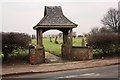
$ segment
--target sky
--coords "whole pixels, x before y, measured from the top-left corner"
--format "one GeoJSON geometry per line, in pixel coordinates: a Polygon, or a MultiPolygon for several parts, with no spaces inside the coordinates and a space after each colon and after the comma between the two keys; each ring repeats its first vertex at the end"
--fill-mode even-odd
{"type": "MultiPolygon", "coordinates": [[[[90,0],[92,1],[86,0],[60,0],[62,1],[54,0],[45,0],[47,1],[39,0],[3,0],[0,5],[2,6],[1,13],[2,11],[2,17],[1,22],[2,28],[1,26],[1,31],[6,32],[19,32],[31,34],[36,34],[36,31],[32,28],[42,19],[44,15],[44,6],[61,6],[62,8],[63,13],[68,19],[77,24],[78,24],[78,27],[72,30],[78,34],[76,35],[90,32],[90,30],[94,27],[101,27],[103,26],[101,22],[101,20],[110,8],[113,8],[118,9],[118,1],[120,0],[90,0]]],[[[55,31],[57,30],[53,31],[47,31],[43,34],[55,34],[59,33],[59,31],[55,31]]]]}

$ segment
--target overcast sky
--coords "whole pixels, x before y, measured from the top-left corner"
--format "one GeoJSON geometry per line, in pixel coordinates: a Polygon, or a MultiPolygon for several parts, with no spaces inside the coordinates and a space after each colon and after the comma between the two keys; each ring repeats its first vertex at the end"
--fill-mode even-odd
{"type": "MultiPolygon", "coordinates": [[[[33,28],[41,19],[44,15],[44,6],[61,6],[64,14],[68,19],[77,24],[78,24],[78,27],[75,29],[72,30],[78,33],[77,34],[87,33],[92,29],[90,28],[97,27],[102,27],[101,20],[105,14],[106,14],[110,7],[111,8],[118,8],[118,1],[120,0],[109,0],[103,1],[101,0],[101,2],[97,0],[87,1],[89,0],[78,0],[80,1],[75,0],[74,2],[69,0],[64,0],[60,2],[56,1],[50,1],[50,0],[47,2],[41,1],[40,3],[40,0],[28,0],[20,1],[10,0],[6,0],[2,2],[2,31],[7,32],[24,32],[30,34],[35,34],[35,30],[33,30],[33,28]]],[[[48,31],[44,34],[56,33],[56,31],[48,31]]]]}

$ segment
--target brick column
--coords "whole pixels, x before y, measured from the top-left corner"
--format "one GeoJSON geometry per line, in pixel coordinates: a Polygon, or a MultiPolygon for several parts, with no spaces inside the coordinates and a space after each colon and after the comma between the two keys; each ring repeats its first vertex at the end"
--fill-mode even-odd
{"type": "Polygon", "coordinates": [[[30,46],[29,48],[30,60],[30,64],[35,64],[44,63],[45,61],[45,52],[44,47],[42,41],[43,43],[42,38],[42,29],[37,29],[37,45],[33,46],[30,46]]]}

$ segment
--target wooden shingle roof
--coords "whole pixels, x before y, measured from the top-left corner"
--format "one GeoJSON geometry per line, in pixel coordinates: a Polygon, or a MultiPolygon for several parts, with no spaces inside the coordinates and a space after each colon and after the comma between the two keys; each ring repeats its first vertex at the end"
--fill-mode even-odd
{"type": "Polygon", "coordinates": [[[77,24],[74,23],[64,16],[64,15],[60,6],[45,6],[45,9],[44,16],[37,25],[33,27],[34,29],[39,28],[73,28],[77,27],[77,24]]]}

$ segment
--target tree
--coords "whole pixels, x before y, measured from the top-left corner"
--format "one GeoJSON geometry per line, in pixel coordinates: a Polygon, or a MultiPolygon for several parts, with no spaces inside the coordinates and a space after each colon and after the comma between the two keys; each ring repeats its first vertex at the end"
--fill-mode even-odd
{"type": "Polygon", "coordinates": [[[100,33],[107,33],[112,32],[110,30],[105,27],[101,27],[99,30],[100,33]]]}
{"type": "Polygon", "coordinates": [[[120,52],[120,47],[119,49],[120,43],[118,42],[120,42],[119,38],[120,34],[117,32],[120,32],[120,10],[112,9],[110,9],[107,13],[102,20],[101,20],[104,26],[104,27],[99,28],[97,27],[93,27],[95,28],[91,29],[91,31],[89,35],[87,35],[87,41],[88,45],[93,47],[94,48],[100,50],[100,48],[103,52],[104,53],[116,53],[120,52]]]}
{"type": "Polygon", "coordinates": [[[111,31],[114,32],[118,32],[119,26],[120,28],[120,12],[118,10],[114,9],[111,8],[104,17],[101,21],[102,21],[103,25],[111,31]]]}
{"type": "Polygon", "coordinates": [[[90,34],[95,34],[99,32],[99,28],[98,27],[94,27],[93,29],[92,27],[90,34]]]}

